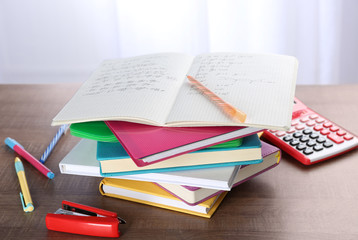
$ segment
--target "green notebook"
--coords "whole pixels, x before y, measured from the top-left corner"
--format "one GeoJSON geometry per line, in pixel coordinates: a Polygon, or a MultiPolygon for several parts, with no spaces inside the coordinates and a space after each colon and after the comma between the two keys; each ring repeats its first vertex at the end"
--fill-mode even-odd
{"type": "MultiPolygon", "coordinates": [[[[89,139],[97,141],[108,142],[118,142],[118,140],[105,123],[106,122],[100,121],[94,121],[92,122],[74,123],[70,125],[70,131],[72,135],[77,137],[89,139]]],[[[224,148],[237,147],[241,145],[242,143],[242,138],[241,138],[229,141],[209,147],[210,148],[224,148]]]]}

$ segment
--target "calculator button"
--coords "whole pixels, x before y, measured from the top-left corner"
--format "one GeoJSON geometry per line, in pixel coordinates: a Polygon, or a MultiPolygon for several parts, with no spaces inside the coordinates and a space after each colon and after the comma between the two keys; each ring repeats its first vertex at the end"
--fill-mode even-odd
{"type": "Polygon", "coordinates": [[[316,125],[313,129],[317,131],[321,131],[323,128],[323,126],[321,125],[316,125]]]}
{"type": "Polygon", "coordinates": [[[323,149],[322,145],[317,145],[312,148],[316,151],[321,151],[323,149]]]}
{"type": "Polygon", "coordinates": [[[290,145],[295,146],[301,143],[297,140],[292,140],[290,143],[290,145]]]}
{"type": "Polygon", "coordinates": [[[311,140],[305,144],[307,144],[307,146],[311,147],[316,145],[316,142],[313,140],[311,140]]]}
{"type": "Polygon", "coordinates": [[[326,142],[322,145],[327,148],[334,146],[333,145],[333,143],[329,141],[326,142]]]}
{"type": "Polygon", "coordinates": [[[298,150],[302,150],[306,149],[306,145],[301,143],[302,144],[300,144],[296,147],[298,150]]]}
{"type": "Polygon", "coordinates": [[[328,129],[323,129],[323,131],[322,129],[320,133],[323,135],[327,135],[331,133],[328,129]]]}
{"type": "Polygon", "coordinates": [[[323,137],[319,137],[319,138],[315,140],[319,143],[323,143],[327,140],[323,137]]]}
{"type": "Polygon", "coordinates": [[[303,133],[307,135],[311,134],[312,132],[312,130],[310,129],[307,129],[303,130],[303,133]]]}
{"type": "Polygon", "coordinates": [[[300,138],[304,135],[300,132],[297,132],[293,134],[293,137],[298,138],[300,138]]]}
{"type": "Polygon", "coordinates": [[[291,122],[291,126],[295,126],[295,125],[299,124],[299,121],[297,120],[295,120],[291,122]]]}
{"type": "Polygon", "coordinates": [[[325,122],[325,119],[321,117],[320,117],[315,120],[317,123],[321,123],[325,122]]]}
{"type": "Polygon", "coordinates": [[[296,131],[294,127],[292,127],[286,132],[288,133],[292,133],[296,131]]]}
{"type": "Polygon", "coordinates": [[[310,127],[315,125],[316,123],[317,122],[310,120],[312,121],[309,121],[305,124],[310,127]]]}
{"type": "Polygon", "coordinates": [[[306,116],[302,118],[301,117],[300,122],[304,123],[310,120],[308,116],[306,116]]]}
{"type": "Polygon", "coordinates": [[[315,119],[319,117],[317,114],[313,114],[308,117],[311,119],[315,119]]]}
{"type": "Polygon", "coordinates": [[[268,130],[272,133],[274,133],[278,131],[279,130],[268,130]]]}
{"type": "Polygon", "coordinates": [[[306,136],[302,136],[300,139],[301,142],[308,142],[310,139],[306,136]]]}
{"type": "Polygon", "coordinates": [[[292,140],[293,140],[292,136],[288,135],[284,137],[283,140],[287,142],[291,141],[292,140]]]}
{"type": "Polygon", "coordinates": [[[346,134],[347,132],[343,130],[339,130],[336,134],[339,136],[342,136],[346,134]]]}
{"type": "Polygon", "coordinates": [[[329,129],[333,132],[337,132],[336,131],[340,130],[340,128],[336,126],[333,126],[329,129]]]}
{"type": "Polygon", "coordinates": [[[303,153],[307,155],[314,153],[312,152],[314,151],[310,148],[308,148],[304,150],[303,153]]]}
{"type": "Polygon", "coordinates": [[[319,138],[319,135],[316,133],[312,133],[310,136],[311,139],[314,139],[319,138]]]}
{"type": "Polygon", "coordinates": [[[296,130],[301,130],[305,128],[305,125],[301,124],[297,125],[295,127],[296,130]]]}
{"type": "Polygon", "coordinates": [[[331,122],[327,122],[322,125],[326,128],[327,128],[331,127],[333,124],[331,122]]]}
{"type": "Polygon", "coordinates": [[[345,140],[341,137],[336,135],[337,134],[332,133],[328,135],[327,138],[338,144],[345,142],[343,141],[345,140]]]}
{"type": "Polygon", "coordinates": [[[276,134],[276,136],[281,137],[286,135],[286,132],[284,131],[278,131],[276,134]]]}
{"type": "Polygon", "coordinates": [[[345,140],[349,140],[353,139],[353,135],[349,134],[346,134],[344,137],[345,140]]]}

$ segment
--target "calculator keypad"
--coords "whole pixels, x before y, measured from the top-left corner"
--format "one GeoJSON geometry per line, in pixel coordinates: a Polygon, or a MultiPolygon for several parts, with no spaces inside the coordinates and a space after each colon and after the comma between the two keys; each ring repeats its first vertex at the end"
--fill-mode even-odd
{"type": "Polygon", "coordinates": [[[308,114],[292,120],[291,127],[288,131],[282,131],[268,130],[271,134],[280,139],[285,143],[305,155],[313,162],[320,160],[344,151],[351,148],[355,145],[358,145],[358,139],[345,130],[324,118],[313,112],[308,114]]]}

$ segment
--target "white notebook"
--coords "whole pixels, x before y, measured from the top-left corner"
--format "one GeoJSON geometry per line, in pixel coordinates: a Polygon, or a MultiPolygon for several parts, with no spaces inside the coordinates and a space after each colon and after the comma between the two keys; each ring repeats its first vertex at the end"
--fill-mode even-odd
{"type": "MultiPolygon", "coordinates": [[[[235,177],[241,166],[232,166],[230,167],[225,167],[204,169],[181,171],[158,173],[150,173],[129,175],[114,177],[117,178],[135,180],[153,182],[159,182],[176,184],[197,187],[215,189],[227,191],[231,189],[235,177]]],[[[64,174],[81,175],[86,176],[101,177],[99,163],[96,158],[97,141],[86,139],[82,139],[63,159],[59,164],[60,171],[64,174]]]]}

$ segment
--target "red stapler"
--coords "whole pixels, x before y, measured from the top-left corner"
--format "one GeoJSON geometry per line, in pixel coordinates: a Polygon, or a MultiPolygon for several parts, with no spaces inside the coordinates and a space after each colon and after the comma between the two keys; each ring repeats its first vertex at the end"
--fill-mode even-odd
{"type": "Polygon", "coordinates": [[[71,202],[64,200],[62,203],[62,208],[58,209],[55,213],[48,213],[46,216],[46,225],[49,230],[85,235],[104,237],[120,237],[119,224],[126,224],[125,220],[118,217],[117,213],[76,203],[71,202]]]}

